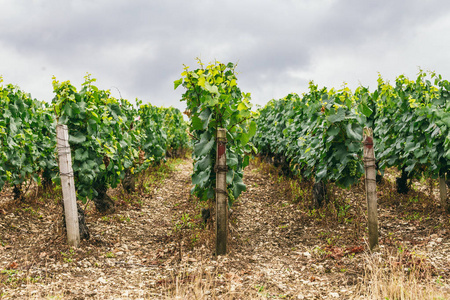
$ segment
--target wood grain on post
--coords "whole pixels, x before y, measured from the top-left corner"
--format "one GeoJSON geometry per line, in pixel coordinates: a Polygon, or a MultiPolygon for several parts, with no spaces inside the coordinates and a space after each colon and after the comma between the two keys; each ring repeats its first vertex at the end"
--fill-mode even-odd
{"type": "Polygon", "coordinates": [[[69,246],[78,247],[80,243],[80,238],[78,216],[75,188],[72,165],[71,154],[70,150],[68,129],[66,125],[62,125],[58,124],[56,128],[57,138],[57,144],[62,191],[63,195],[65,219],[66,222],[67,236],[69,246]]]}
{"type": "Polygon", "coordinates": [[[378,246],[378,229],[377,206],[376,181],[376,173],[375,156],[373,144],[373,137],[372,130],[365,128],[363,137],[364,151],[363,150],[365,173],[365,178],[366,196],[368,211],[368,219],[369,241],[369,246],[371,251],[378,246]]]}
{"type": "Polygon", "coordinates": [[[222,128],[217,128],[217,140],[216,163],[216,234],[216,255],[225,255],[227,251],[228,216],[228,198],[226,180],[227,167],[226,162],[226,129],[222,128]]]}
{"type": "Polygon", "coordinates": [[[447,188],[445,179],[445,175],[444,177],[439,177],[440,198],[441,204],[441,208],[445,213],[447,210],[447,188]]]}

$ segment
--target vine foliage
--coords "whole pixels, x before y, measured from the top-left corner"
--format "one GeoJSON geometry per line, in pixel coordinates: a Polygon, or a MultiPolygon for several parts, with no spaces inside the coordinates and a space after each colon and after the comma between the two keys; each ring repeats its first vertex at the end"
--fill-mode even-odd
{"type": "Polygon", "coordinates": [[[186,113],[190,119],[190,130],[194,140],[193,151],[194,166],[192,177],[193,188],[191,192],[202,200],[213,199],[216,180],[215,164],[216,150],[216,138],[217,128],[225,128],[227,132],[227,183],[229,206],[246,188],[243,179],[243,170],[249,163],[249,155],[252,150],[256,150],[250,141],[256,130],[256,126],[251,109],[250,94],[241,92],[237,85],[236,66],[232,63],[224,64],[217,62],[206,66],[198,59],[200,67],[192,72],[186,65],[182,74],[182,78],[174,82],[175,89],[181,85],[186,89],[180,101],[186,101],[187,106],[186,113]]]}
{"type": "MultiPolygon", "coordinates": [[[[39,184],[41,183],[41,176],[45,182],[50,182],[52,177],[56,175],[57,169],[56,159],[54,154],[55,142],[55,126],[51,109],[47,103],[38,101],[12,84],[0,87],[0,191],[6,183],[13,185],[16,198],[20,198],[22,193],[22,184],[26,182],[31,178],[39,184]]],[[[0,76],[0,83],[3,81],[0,76]]]]}

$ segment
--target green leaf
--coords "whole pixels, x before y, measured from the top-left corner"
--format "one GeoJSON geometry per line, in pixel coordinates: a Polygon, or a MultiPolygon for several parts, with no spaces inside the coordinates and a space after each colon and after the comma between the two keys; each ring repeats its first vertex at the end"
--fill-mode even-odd
{"type": "Polygon", "coordinates": [[[175,80],[174,83],[174,90],[176,90],[178,86],[182,84],[183,80],[182,78],[178,80],[175,80]]]}
{"type": "Polygon", "coordinates": [[[360,109],[363,114],[367,117],[370,117],[372,115],[373,111],[365,102],[362,102],[360,106],[360,109]]]}
{"type": "MultiPolygon", "coordinates": [[[[250,157],[247,155],[245,155],[244,158],[242,165],[242,167],[243,169],[249,165],[250,157]]],[[[257,153],[256,149],[255,148],[255,153],[257,153]]],[[[252,146],[254,147],[253,144],[252,146]]]]}
{"type": "Polygon", "coordinates": [[[219,94],[218,89],[218,87],[217,86],[213,86],[208,83],[210,82],[205,82],[205,89],[209,92],[213,94],[219,94]]]}
{"type": "Polygon", "coordinates": [[[86,141],[86,136],[82,133],[78,132],[77,134],[73,135],[69,135],[69,142],[75,144],[80,144],[86,141]]]}
{"type": "Polygon", "coordinates": [[[205,170],[212,165],[212,161],[211,157],[207,155],[203,159],[199,160],[196,164],[197,165],[199,170],[205,170]]]}
{"type": "Polygon", "coordinates": [[[237,154],[236,154],[232,152],[228,152],[227,155],[226,159],[226,163],[228,167],[233,167],[237,165],[239,163],[237,154]]]}
{"type": "Polygon", "coordinates": [[[343,108],[339,108],[335,114],[328,115],[327,118],[328,122],[332,123],[336,123],[341,121],[345,119],[345,110],[343,108]]]}
{"type": "Polygon", "coordinates": [[[200,118],[196,116],[192,116],[191,120],[192,128],[195,130],[202,130],[203,128],[203,122],[200,118]]]}
{"type": "Polygon", "coordinates": [[[202,128],[200,129],[207,129],[212,116],[212,113],[210,109],[209,108],[205,108],[200,114],[199,117],[202,122],[202,128]]]}
{"type": "Polygon", "coordinates": [[[233,169],[229,169],[226,175],[226,183],[228,184],[232,184],[234,176],[234,171],[233,169]]]}
{"type": "Polygon", "coordinates": [[[239,102],[238,108],[237,106],[238,111],[243,111],[248,109],[247,105],[243,102],[241,102],[240,104],[239,102]]]}
{"type": "Polygon", "coordinates": [[[204,187],[210,176],[211,169],[209,168],[196,174],[193,174],[192,177],[192,183],[201,187],[204,187]]]}
{"type": "Polygon", "coordinates": [[[63,110],[64,114],[65,114],[70,118],[74,117],[73,116],[71,104],[71,102],[67,102],[65,105],[63,110]]]}
{"type": "Polygon", "coordinates": [[[243,182],[241,177],[236,174],[233,179],[233,183],[232,190],[234,198],[237,199],[242,192],[246,191],[246,186],[243,182]]]}
{"type": "Polygon", "coordinates": [[[347,136],[356,141],[362,141],[362,127],[358,124],[354,123],[350,123],[346,125],[346,130],[347,136]]]}
{"type": "Polygon", "coordinates": [[[248,133],[250,137],[253,137],[255,135],[257,128],[256,122],[252,120],[250,123],[249,130],[249,132],[248,133]]]}
{"type": "Polygon", "coordinates": [[[194,154],[198,157],[200,157],[210,152],[212,149],[215,143],[214,136],[210,135],[207,131],[201,135],[201,140],[195,146],[194,150],[194,154]]]}
{"type": "Polygon", "coordinates": [[[439,124],[440,125],[444,125],[448,127],[450,127],[450,113],[442,111],[437,111],[436,114],[438,118],[437,124],[438,122],[439,124]]]}
{"type": "Polygon", "coordinates": [[[240,138],[241,144],[241,145],[245,146],[249,141],[250,139],[250,135],[247,133],[242,133],[240,138]]]}
{"type": "Polygon", "coordinates": [[[415,160],[408,160],[406,164],[407,164],[407,167],[405,169],[406,172],[410,173],[414,168],[417,162],[417,160],[413,159],[415,160]]]}
{"type": "Polygon", "coordinates": [[[337,126],[332,126],[334,127],[330,127],[327,131],[328,136],[335,136],[340,132],[340,128],[337,126]]]}
{"type": "Polygon", "coordinates": [[[79,161],[83,161],[87,159],[89,155],[89,152],[84,150],[85,149],[79,148],[75,150],[75,152],[74,159],[79,161]]]}
{"type": "Polygon", "coordinates": [[[316,182],[318,182],[322,180],[327,174],[327,170],[326,166],[322,166],[322,169],[318,172],[316,174],[316,182]]]}

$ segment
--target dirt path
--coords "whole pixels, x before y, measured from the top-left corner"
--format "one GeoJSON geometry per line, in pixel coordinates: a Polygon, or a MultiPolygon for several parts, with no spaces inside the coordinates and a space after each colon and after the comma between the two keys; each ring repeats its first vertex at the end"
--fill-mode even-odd
{"type": "MultiPolygon", "coordinates": [[[[294,202],[298,198],[308,200],[308,192],[299,192],[297,188],[262,165],[252,165],[247,168],[244,179],[248,189],[234,206],[230,219],[229,256],[214,258],[214,230],[210,223],[204,230],[199,210],[206,203],[196,203],[189,195],[190,186],[191,160],[177,163],[175,169],[161,184],[152,185],[146,181],[147,190],[128,199],[118,191],[111,194],[121,205],[114,214],[101,216],[89,208],[87,220],[91,233],[91,240],[82,242],[80,249],[71,250],[66,246],[60,218],[61,211],[55,199],[39,201],[33,204],[19,204],[7,201],[0,205],[0,299],[213,299],[217,298],[232,299],[272,298],[279,299],[343,299],[355,297],[363,278],[368,256],[364,239],[359,236],[364,233],[363,201],[362,188],[358,186],[350,191],[337,191],[335,200],[339,205],[335,212],[325,215],[319,211],[308,211],[303,204],[294,202]]],[[[436,273],[434,278],[439,278],[442,290],[450,290],[447,279],[450,274],[450,245],[448,235],[448,218],[439,219],[437,213],[426,220],[399,218],[398,207],[380,207],[380,220],[383,242],[388,247],[390,241],[394,250],[402,244],[427,255],[427,264],[436,273]],[[389,232],[397,233],[394,238],[389,232]]],[[[381,188],[380,202],[387,201],[389,187],[381,188]]],[[[4,193],[1,199],[8,199],[4,193]]]]}
{"type": "Polygon", "coordinates": [[[177,170],[158,187],[152,196],[140,199],[141,205],[137,208],[118,208],[115,214],[101,216],[92,211],[88,211],[87,223],[90,229],[91,237],[90,241],[82,241],[80,249],[70,250],[64,245],[65,241],[61,231],[61,220],[57,220],[58,210],[53,203],[16,207],[4,207],[1,224],[3,247],[0,247],[0,266],[6,271],[2,274],[2,298],[71,299],[108,299],[150,297],[161,297],[160,289],[156,288],[158,280],[168,275],[170,262],[167,258],[174,251],[170,236],[173,226],[175,204],[181,199],[189,199],[189,186],[190,162],[185,162],[177,166],[177,170]]]}

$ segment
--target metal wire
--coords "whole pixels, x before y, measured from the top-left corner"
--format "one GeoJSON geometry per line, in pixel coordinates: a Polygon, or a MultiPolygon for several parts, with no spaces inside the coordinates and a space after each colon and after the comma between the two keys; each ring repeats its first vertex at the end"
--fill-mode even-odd
{"type": "Polygon", "coordinates": [[[215,192],[221,194],[228,196],[228,192],[225,190],[220,189],[216,188],[215,187],[215,192]]]}
{"type": "Polygon", "coordinates": [[[376,167],[376,159],[374,158],[363,158],[363,160],[365,168],[366,169],[373,167],[376,167]]]}
{"type": "Polygon", "coordinates": [[[227,173],[225,172],[228,172],[228,167],[227,165],[223,166],[221,166],[215,165],[214,169],[215,173],[223,172],[227,173]]]}
{"type": "Polygon", "coordinates": [[[71,173],[60,173],[60,176],[73,177],[74,177],[74,176],[73,172],[69,172],[71,173]]]}

